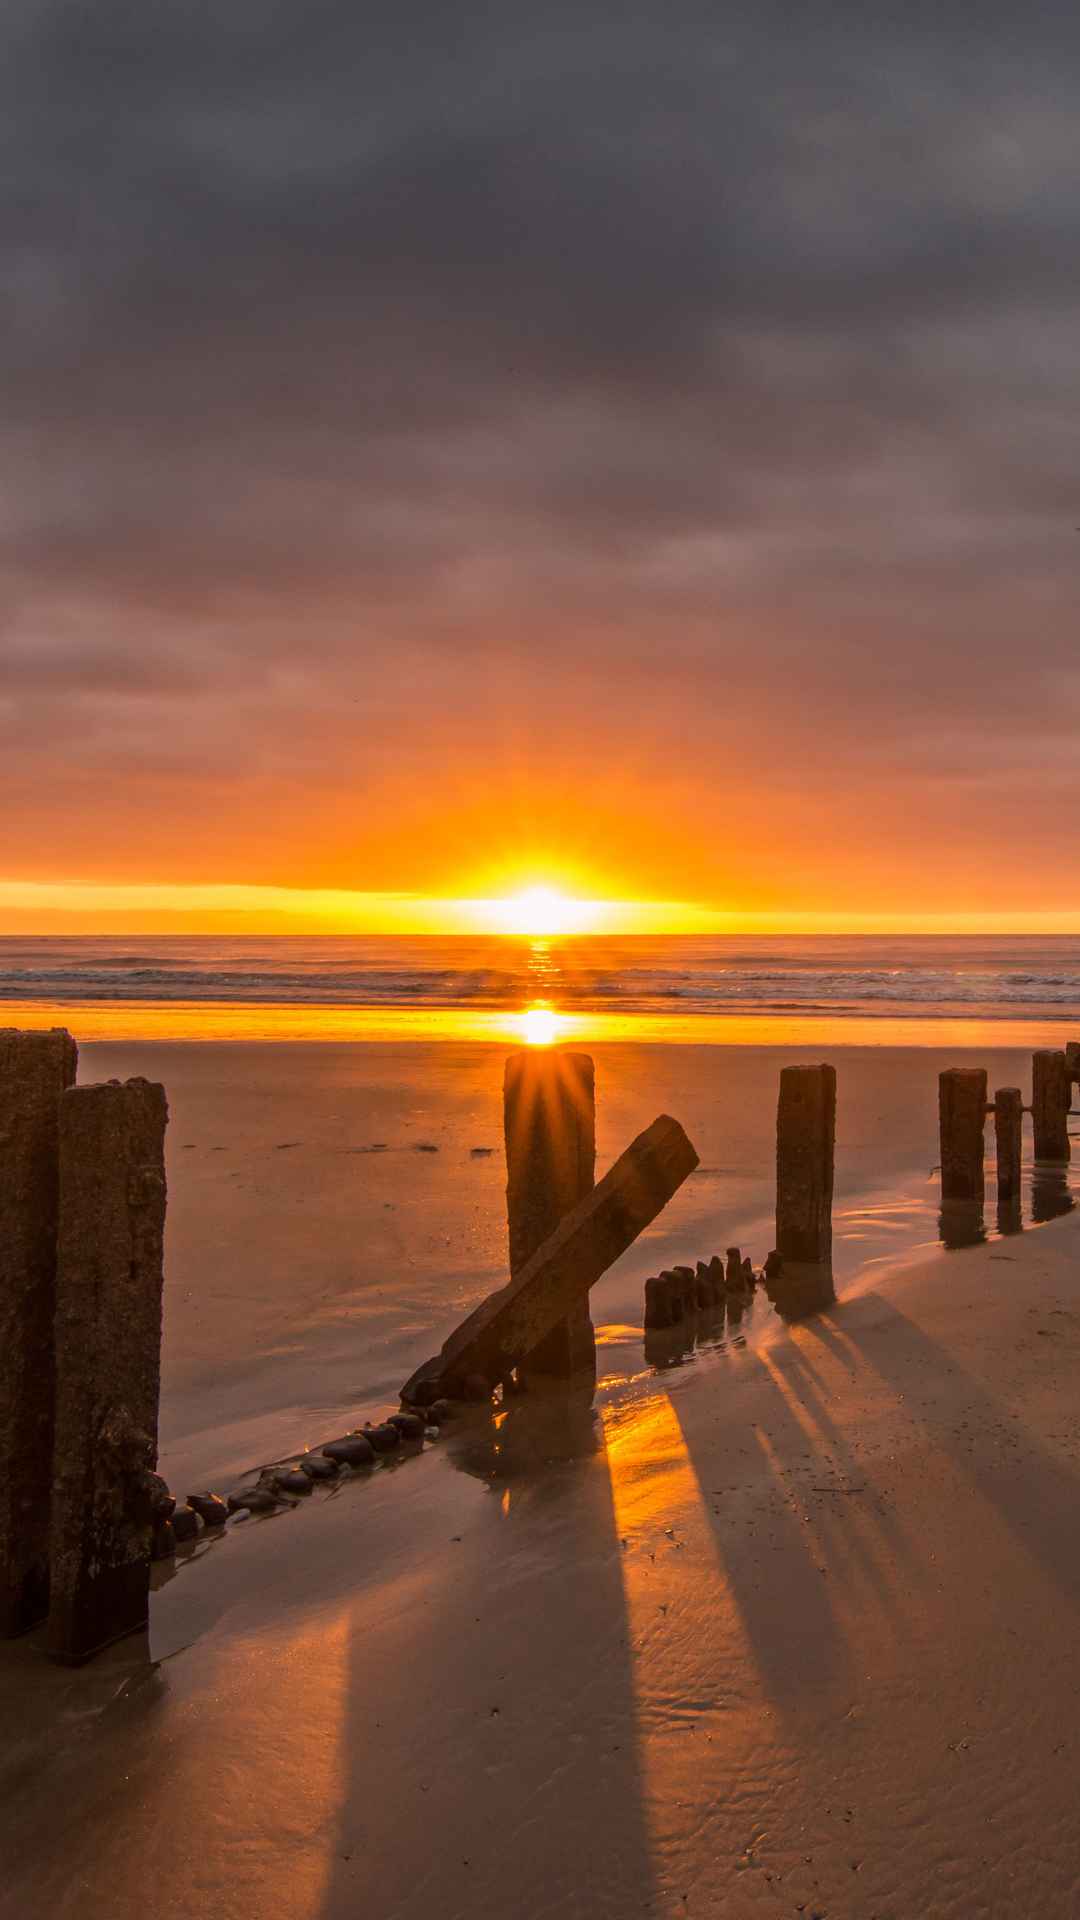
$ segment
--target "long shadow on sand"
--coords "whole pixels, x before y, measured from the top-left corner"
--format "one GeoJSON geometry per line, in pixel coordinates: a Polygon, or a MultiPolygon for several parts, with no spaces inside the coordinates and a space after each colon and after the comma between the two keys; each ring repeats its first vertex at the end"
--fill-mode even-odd
{"type": "Polygon", "coordinates": [[[446,1438],[447,1462],[490,1486],[489,1520],[455,1547],[452,1568],[424,1590],[406,1619],[379,1633],[379,1658],[406,1664],[414,1766],[401,1768],[372,1721],[372,1649],[353,1627],[345,1722],[339,1748],[343,1812],[319,1920],[353,1920],[361,1905],[398,1920],[430,1920],[431,1915],[580,1913],[617,1919],[653,1909],[653,1880],[635,1733],[635,1701],[619,1545],[602,1439],[589,1388],[585,1394],[537,1393],[492,1417],[476,1414],[446,1438]],[[418,1830],[415,1808],[395,1833],[396,1811],[385,1795],[392,1782],[395,1799],[403,1791],[425,1796],[418,1830]]]}
{"type": "Polygon", "coordinates": [[[872,1292],[849,1302],[835,1318],[814,1321],[807,1329],[812,1337],[850,1365],[853,1359],[868,1365],[903,1397],[908,1413],[922,1418],[935,1443],[959,1467],[975,1491],[998,1513],[1020,1549],[1034,1557],[1073,1608],[1080,1607],[1073,1570],[1073,1539],[1080,1496],[1080,1476],[1065,1466],[970,1372],[887,1299],[872,1292]],[[947,1425],[940,1409],[955,1409],[956,1425],[947,1425]]]}

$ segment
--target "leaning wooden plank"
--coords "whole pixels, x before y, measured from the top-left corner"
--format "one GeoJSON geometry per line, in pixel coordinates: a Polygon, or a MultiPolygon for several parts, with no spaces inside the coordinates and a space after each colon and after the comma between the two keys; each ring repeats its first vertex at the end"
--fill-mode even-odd
{"type": "Polygon", "coordinates": [[[677,1120],[662,1115],[632,1143],[593,1190],[565,1217],[508,1284],[485,1299],[448,1339],[440,1353],[417,1370],[402,1390],[403,1401],[424,1405],[445,1394],[461,1395],[474,1375],[491,1387],[508,1374],[568,1312],[664,1207],[698,1163],[698,1155],[677,1120]]]}

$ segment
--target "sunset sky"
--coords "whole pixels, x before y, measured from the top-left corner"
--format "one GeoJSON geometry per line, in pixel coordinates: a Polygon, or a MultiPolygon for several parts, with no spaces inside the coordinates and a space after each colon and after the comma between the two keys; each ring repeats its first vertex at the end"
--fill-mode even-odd
{"type": "Polygon", "coordinates": [[[427,897],[489,898],[540,881],[588,898],[673,903],[666,924],[910,922],[1079,927],[1080,685],[1080,163],[1075,85],[1080,13],[1071,6],[652,4],[505,0],[497,7],[312,0],[305,7],[12,3],[4,91],[4,614],[0,652],[0,927],[241,924],[440,925],[427,897]]]}

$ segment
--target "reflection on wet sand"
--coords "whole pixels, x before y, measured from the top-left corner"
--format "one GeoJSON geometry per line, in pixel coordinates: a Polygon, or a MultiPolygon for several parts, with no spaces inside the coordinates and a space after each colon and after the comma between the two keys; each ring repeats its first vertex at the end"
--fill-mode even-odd
{"type": "Polygon", "coordinates": [[[786,1321],[798,1321],[833,1304],[836,1298],[833,1270],[830,1262],[804,1263],[785,1261],[781,1270],[765,1281],[766,1290],[778,1314],[786,1321]]]}
{"type": "Polygon", "coordinates": [[[533,1386],[527,1394],[507,1399],[498,1410],[483,1408],[465,1416],[459,1426],[447,1430],[446,1454],[454,1467],[479,1479],[507,1483],[526,1479],[547,1469],[594,1455],[603,1444],[603,1433],[590,1378],[560,1386],[533,1386]]]}
{"type": "Polygon", "coordinates": [[[1067,1165],[1036,1164],[1033,1169],[1031,1187],[1031,1213],[1033,1222],[1041,1224],[1062,1216],[1072,1211],[1076,1203],[1069,1184],[1069,1173],[1067,1165]]]}

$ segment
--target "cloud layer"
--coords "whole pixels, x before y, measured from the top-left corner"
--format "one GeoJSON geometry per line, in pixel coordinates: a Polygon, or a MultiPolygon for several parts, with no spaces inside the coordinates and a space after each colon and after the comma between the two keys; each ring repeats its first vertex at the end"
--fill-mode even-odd
{"type": "Polygon", "coordinates": [[[0,238],[5,269],[0,805],[18,828],[3,864],[8,874],[475,889],[520,856],[666,897],[825,905],[1051,906],[1074,892],[1080,535],[1080,201],[1075,113],[1080,21],[1073,8],[597,4],[483,7],[316,3],[164,8],[25,2],[8,13],[0,238]]]}

